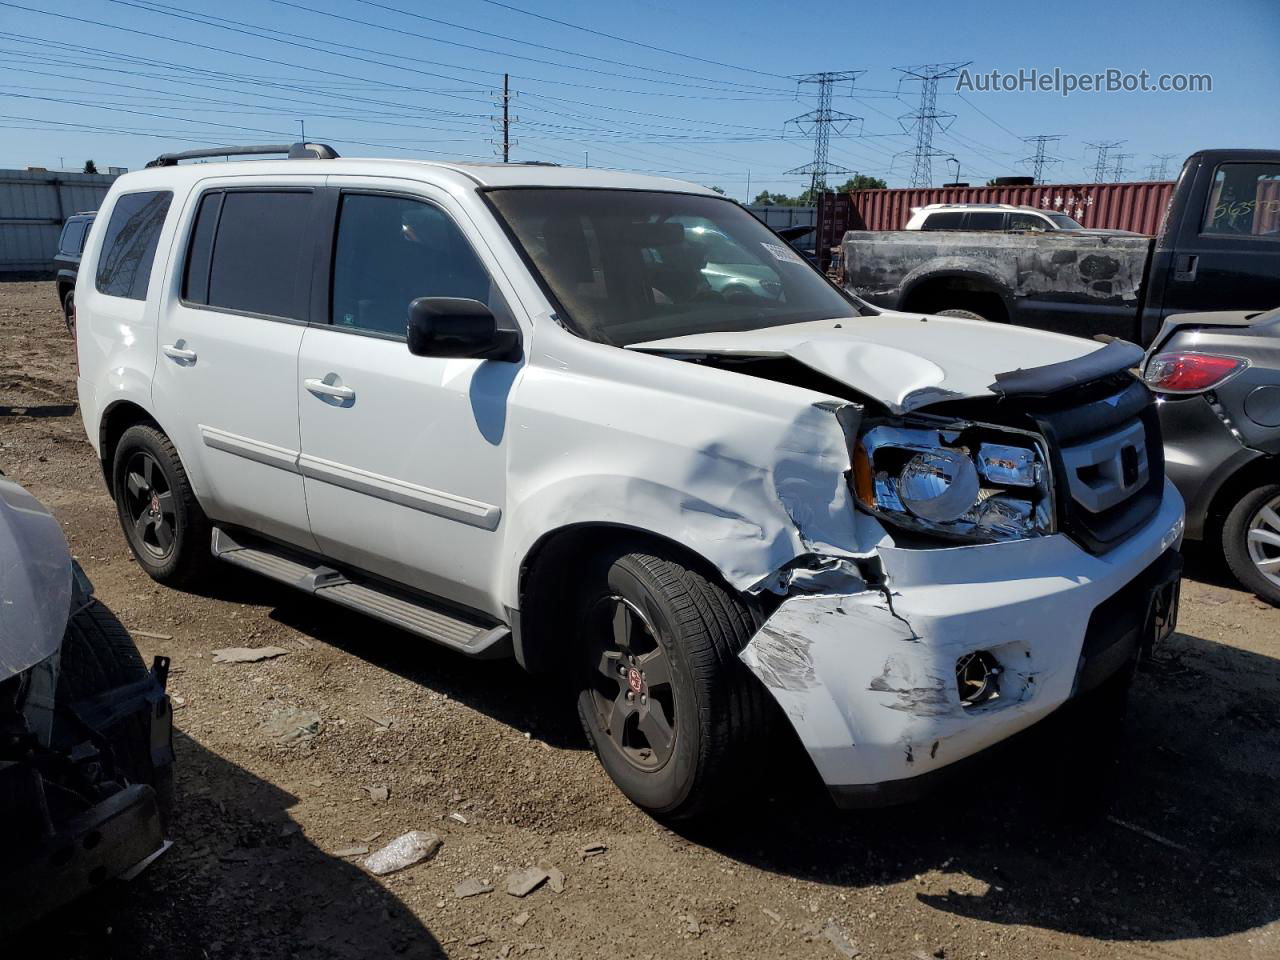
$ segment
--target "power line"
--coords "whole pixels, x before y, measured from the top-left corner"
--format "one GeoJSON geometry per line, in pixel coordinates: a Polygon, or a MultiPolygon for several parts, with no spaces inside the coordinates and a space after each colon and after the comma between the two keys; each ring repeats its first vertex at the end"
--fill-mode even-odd
{"type": "Polygon", "coordinates": [[[832,127],[842,132],[855,122],[861,122],[862,118],[832,109],[832,94],[835,83],[849,82],[851,88],[855,79],[866,71],[854,70],[837,72],[822,72],[796,77],[797,85],[816,84],[818,89],[818,104],[816,109],[786,121],[805,134],[813,133],[814,141],[814,157],[812,162],[787,170],[788,174],[801,175],[808,174],[810,178],[810,201],[816,203],[819,192],[826,189],[826,179],[829,174],[848,174],[849,169],[829,163],[829,143],[832,127]]]}
{"type": "Polygon", "coordinates": [[[916,132],[916,142],[911,180],[911,187],[926,187],[932,184],[932,158],[943,155],[933,150],[932,141],[935,129],[944,130],[950,125],[941,121],[954,120],[955,114],[939,112],[936,105],[938,80],[956,76],[960,70],[971,62],[929,64],[896,68],[908,78],[921,80],[920,107],[914,112],[903,115],[900,120],[910,119],[914,122],[910,126],[904,125],[904,130],[910,130],[913,125],[916,132]]]}
{"type": "Polygon", "coordinates": [[[1126,141],[1121,140],[1117,141],[1097,142],[1086,142],[1086,148],[1096,150],[1096,158],[1093,170],[1093,183],[1104,183],[1107,172],[1107,158],[1110,151],[1120,146],[1126,141]]]}
{"type": "Polygon", "coordinates": [[[1035,152],[1033,156],[1024,159],[1019,162],[1030,166],[1034,183],[1044,183],[1043,173],[1044,167],[1063,162],[1059,159],[1048,155],[1046,151],[1048,144],[1055,143],[1062,139],[1063,135],[1035,135],[1023,138],[1025,142],[1035,144],[1035,152]]]}
{"type": "Polygon", "coordinates": [[[680,58],[782,80],[792,79],[785,76],[735,64],[727,63],[676,51],[628,38],[615,35],[541,14],[535,13],[498,0],[481,0],[483,2],[524,15],[590,34],[673,56],[680,58]]]}

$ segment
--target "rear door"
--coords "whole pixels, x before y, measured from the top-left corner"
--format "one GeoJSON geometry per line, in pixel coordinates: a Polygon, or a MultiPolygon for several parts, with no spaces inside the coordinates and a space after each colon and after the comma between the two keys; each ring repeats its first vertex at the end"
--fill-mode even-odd
{"type": "Polygon", "coordinates": [[[188,205],[177,259],[162,309],[154,394],[155,408],[177,446],[207,513],[217,520],[240,525],[285,542],[314,550],[298,464],[297,360],[310,304],[315,242],[314,220],[322,177],[290,177],[246,186],[244,179],[206,182],[188,205]]]}
{"type": "Polygon", "coordinates": [[[1193,195],[1206,198],[1200,209],[1186,208],[1178,230],[1175,250],[1163,281],[1163,301],[1157,320],[1176,313],[1224,310],[1268,310],[1280,305],[1280,161],[1204,163],[1198,170],[1193,195]]]}

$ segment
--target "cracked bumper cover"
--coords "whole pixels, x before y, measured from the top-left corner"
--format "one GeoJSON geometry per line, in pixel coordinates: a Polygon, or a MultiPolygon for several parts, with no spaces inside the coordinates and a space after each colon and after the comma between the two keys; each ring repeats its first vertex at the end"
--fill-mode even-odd
{"type": "Polygon", "coordinates": [[[1161,567],[1161,560],[1180,540],[1184,504],[1168,482],[1157,515],[1125,542],[1104,555],[1091,555],[1062,535],[1004,543],[919,550],[880,548],[893,600],[850,576],[846,590],[792,595],[780,604],[739,656],[781,705],[828,788],[841,805],[898,802],[923,792],[944,768],[1005,740],[1053,712],[1076,693],[1090,620],[1098,607],[1161,567]],[[956,659],[975,650],[989,650],[1002,666],[999,698],[977,706],[963,707],[955,678],[956,659]]]}

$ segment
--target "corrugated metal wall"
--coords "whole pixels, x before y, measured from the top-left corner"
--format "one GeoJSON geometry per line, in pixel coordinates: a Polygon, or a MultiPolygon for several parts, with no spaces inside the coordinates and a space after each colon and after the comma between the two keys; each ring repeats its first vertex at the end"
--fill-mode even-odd
{"type": "Polygon", "coordinates": [[[746,205],[746,209],[771,228],[776,230],[794,226],[807,225],[814,225],[817,221],[817,207],[806,206],[759,205],[746,205]]]}
{"type": "Polygon", "coordinates": [[[96,210],[116,175],[36,171],[0,170],[0,280],[51,275],[51,262],[57,248],[57,241],[66,218],[75,213],[96,210]]]}
{"type": "Polygon", "coordinates": [[[1003,203],[1035,207],[1068,214],[1087,227],[1131,230],[1146,234],[1158,233],[1174,185],[1173,181],[955,188],[920,188],[854,191],[850,196],[852,206],[849,229],[902,230],[913,208],[933,203],[1003,203]]]}

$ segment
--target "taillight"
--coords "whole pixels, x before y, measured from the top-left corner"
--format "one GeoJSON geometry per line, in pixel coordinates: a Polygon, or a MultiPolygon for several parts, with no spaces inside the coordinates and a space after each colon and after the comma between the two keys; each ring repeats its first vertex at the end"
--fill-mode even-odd
{"type": "Polygon", "coordinates": [[[1247,366],[1249,361],[1239,358],[1209,354],[1179,352],[1158,354],[1148,362],[1143,379],[1153,390],[1171,393],[1197,393],[1216,387],[1247,366]]]}

